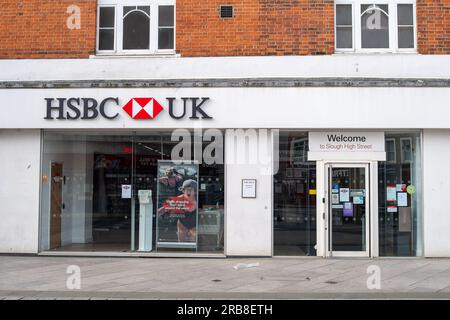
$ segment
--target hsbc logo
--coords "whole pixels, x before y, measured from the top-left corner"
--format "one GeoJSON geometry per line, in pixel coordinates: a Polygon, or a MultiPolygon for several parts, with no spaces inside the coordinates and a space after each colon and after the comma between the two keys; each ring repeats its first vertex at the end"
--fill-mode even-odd
{"type": "Polygon", "coordinates": [[[122,106],[119,97],[109,97],[100,101],[93,98],[86,98],[73,97],[69,98],[45,98],[46,104],[46,114],[44,119],[49,120],[91,120],[100,117],[109,120],[114,120],[124,113],[131,118],[135,120],[154,120],[158,115],[166,110],[172,119],[179,120],[187,117],[192,120],[205,119],[212,119],[212,117],[204,110],[210,100],[208,97],[183,97],[179,99],[172,97],[167,97],[164,102],[164,105],[152,97],[133,97],[122,106]]]}
{"type": "Polygon", "coordinates": [[[131,118],[136,119],[154,119],[162,110],[163,112],[163,107],[153,98],[133,98],[122,108],[131,118]]]}

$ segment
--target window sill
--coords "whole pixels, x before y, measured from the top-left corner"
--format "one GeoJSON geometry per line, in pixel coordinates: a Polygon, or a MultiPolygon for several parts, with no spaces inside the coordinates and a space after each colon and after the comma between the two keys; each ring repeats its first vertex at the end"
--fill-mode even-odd
{"type": "Polygon", "coordinates": [[[405,54],[406,55],[418,55],[418,51],[336,51],[332,54],[335,55],[401,55],[405,54]]]}
{"type": "Polygon", "coordinates": [[[181,57],[181,55],[176,53],[165,53],[143,54],[132,54],[126,53],[128,54],[107,53],[97,53],[94,55],[90,55],[89,57],[90,59],[94,59],[117,58],[117,59],[124,58],[176,58],[181,57]]]}

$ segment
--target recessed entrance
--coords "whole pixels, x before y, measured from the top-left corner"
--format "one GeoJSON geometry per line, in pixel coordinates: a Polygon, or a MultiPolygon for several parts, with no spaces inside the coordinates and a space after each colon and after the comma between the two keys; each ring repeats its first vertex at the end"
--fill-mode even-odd
{"type": "Polygon", "coordinates": [[[342,257],[369,257],[370,253],[370,203],[369,198],[370,194],[369,185],[369,165],[356,163],[350,164],[336,163],[326,164],[327,197],[326,218],[327,256],[342,257]]]}

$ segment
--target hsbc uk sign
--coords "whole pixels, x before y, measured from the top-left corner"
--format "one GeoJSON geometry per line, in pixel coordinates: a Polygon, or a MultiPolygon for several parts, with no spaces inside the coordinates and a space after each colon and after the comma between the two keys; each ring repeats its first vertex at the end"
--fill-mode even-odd
{"type": "Polygon", "coordinates": [[[210,100],[210,97],[183,97],[179,99],[172,97],[166,97],[164,105],[159,102],[153,97],[138,97],[132,98],[122,105],[119,97],[108,97],[101,100],[93,98],[69,97],[71,98],[45,98],[46,104],[46,111],[45,120],[89,120],[96,119],[100,117],[109,120],[117,119],[121,113],[125,113],[134,120],[150,120],[154,119],[167,108],[170,117],[177,120],[187,117],[192,120],[205,119],[213,119],[207,112],[206,114],[205,108],[210,100]]]}

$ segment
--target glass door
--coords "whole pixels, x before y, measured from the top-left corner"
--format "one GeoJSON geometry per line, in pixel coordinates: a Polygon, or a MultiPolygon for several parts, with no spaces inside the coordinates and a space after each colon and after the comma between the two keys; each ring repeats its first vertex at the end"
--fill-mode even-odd
{"type": "Polygon", "coordinates": [[[370,253],[369,236],[369,207],[369,168],[367,164],[330,164],[328,167],[328,192],[329,196],[328,205],[328,246],[329,256],[368,257],[370,253]]]}

